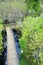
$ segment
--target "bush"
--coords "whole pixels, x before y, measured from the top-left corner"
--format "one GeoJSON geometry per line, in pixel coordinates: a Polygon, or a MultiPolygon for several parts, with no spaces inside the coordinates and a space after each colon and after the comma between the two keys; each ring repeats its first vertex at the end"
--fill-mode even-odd
{"type": "MultiPolygon", "coordinates": [[[[18,23],[19,20],[23,20],[22,19],[25,15],[27,8],[25,2],[23,0],[21,1],[17,1],[15,0],[11,2],[0,2],[0,18],[4,19],[5,21],[6,19],[10,21],[10,22],[14,21],[14,24],[16,20],[18,23]]],[[[10,0],[8,0],[8,1],[9,1],[10,0]]]]}
{"type": "Polygon", "coordinates": [[[0,24],[4,23],[3,22],[2,18],[1,20],[0,18],[0,24]]]}
{"type": "Polygon", "coordinates": [[[27,17],[25,20],[24,18],[23,27],[21,30],[22,32],[22,36],[19,41],[20,41],[21,49],[23,49],[24,53],[25,56],[27,60],[30,64],[31,65],[43,65],[43,18],[37,17],[35,18],[31,17],[27,17]]]}
{"type": "Polygon", "coordinates": [[[0,55],[2,55],[3,49],[2,38],[1,31],[0,33],[0,55]]]}
{"type": "Polygon", "coordinates": [[[2,19],[0,19],[0,55],[2,55],[3,49],[2,38],[1,32],[2,32],[3,27],[2,23],[3,23],[2,19]]]}
{"type": "Polygon", "coordinates": [[[40,0],[25,0],[27,4],[27,9],[29,14],[33,16],[38,16],[40,13],[40,8],[41,8],[40,4],[40,0]]]}

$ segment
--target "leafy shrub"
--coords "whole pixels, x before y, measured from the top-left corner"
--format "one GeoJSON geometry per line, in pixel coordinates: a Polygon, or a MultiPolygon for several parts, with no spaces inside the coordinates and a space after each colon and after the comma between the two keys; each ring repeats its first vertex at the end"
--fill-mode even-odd
{"type": "Polygon", "coordinates": [[[30,14],[30,15],[35,16],[39,15],[40,13],[40,0],[25,0],[27,4],[27,9],[30,14]],[[29,12],[29,10],[30,10],[30,11],[29,12]]]}
{"type": "Polygon", "coordinates": [[[2,38],[1,31],[0,33],[0,55],[2,55],[3,49],[2,38]]]}
{"type": "MultiPolygon", "coordinates": [[[[4,1],[4,2],[0,2],[0,18],[2,18],[3,19],[6,20],[6,19],[8,20],[11,21],[11,22],[14,21],[14,22],[17,21],[18,22],[19,20],[22,20],[22,18],[24,17],[27,9],[27,8],[25,3],[24,0],[19,1],[15,0],[11,2],[6,2],[4,1]]],[[[8,0],[9,1],[9,0],[8,0]]],[[[10,1],[11,1],[11,0],[10,1]]]]}
{"type": "Polygon", "coordinates": [[[35,18],[31,17],[27,17],[25,20],[24,18],[23,27],[21,30],[22,32],[22,36],[19,41],[20,41],[21,49],[23,49],[24,53],[25,56],[27,60],[30,64],[31,65],[43,65],[43,18],[37,17],[35,18]]]}
{"type": "Polygon", "coordinates": [[[0,24],[4,23],[3,22],[2,18],[1,20],[0,18],[0,24]]]}
{"type": "Polygon", "coordinates": [[[2,19],[0,19],[0,55],[2,55],[3,49],[2,38],[1,32],[3,28],[2,22],[3,23],[2,19]]]}

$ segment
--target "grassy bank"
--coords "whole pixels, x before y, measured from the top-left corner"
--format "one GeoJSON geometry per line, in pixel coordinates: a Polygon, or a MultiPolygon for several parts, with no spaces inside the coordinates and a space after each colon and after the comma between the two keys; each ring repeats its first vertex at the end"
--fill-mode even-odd
{"type": "Polygon", "coordinates": [[[21,55],[20,64],[21,65],[29,65],[24,56],[25,55],[21,55]]]}

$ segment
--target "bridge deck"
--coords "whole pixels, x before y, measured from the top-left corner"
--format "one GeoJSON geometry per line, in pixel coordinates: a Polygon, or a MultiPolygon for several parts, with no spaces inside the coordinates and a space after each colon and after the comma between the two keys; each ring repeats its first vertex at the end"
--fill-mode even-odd
{"type": "Polygon", "coordinates": [[[14,38],[13,33],[10,27],[8,27],[6,28],[7,34],[7,57],[8,65],[19,65],[19,62],[16,50],[15,42],[14,38]]]}

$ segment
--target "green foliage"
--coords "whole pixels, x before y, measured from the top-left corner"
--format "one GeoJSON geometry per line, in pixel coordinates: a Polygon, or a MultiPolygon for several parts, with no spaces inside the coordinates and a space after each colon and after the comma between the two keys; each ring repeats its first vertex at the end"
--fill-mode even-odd
{"type": "Polygon", "coordinates": [[[30,65],[43,65],[43,18],[37,17],[36,18],[30,17],[26,17],[28,18],[24,19],[23,26],[22,30],[21,28],[22,34],[22,38],[21,36],[20,41],[21,49],[23,49],[24,53],[25,56],[30,65]]]}
{"type": "Polygon", "coordinates": [[[26,60],[22,58],[20,61],[20,65],[29,65],[26,61],[26,60]]]}
{"type": "Polygon", "coordinates": [[[3,24],[2,26],[3,21],[4,20],[0,19],[0,30],[2,30],[3,26],[3,24]]]}
{"type": "Polygon", "coordinates": [[[28,13],[33,16],[36,16],[40,14],[40,0],[26,0],[28,13]]]}
{"type": "Polygon", "coordinates": [[[27,8],[25,2],[23,0],[21,1],[13,0],[15,1],[9,2],[10,1],[8,0],[8,2],[0,2],[0,18],[5,19],[3,20],[7,19],[12,22],[13,21],[19,21],[19,19],[21,19],[25,16],[26,8],[27,8]]]}
{"type": "Polygon", "coordinates": [[[0,55],[2,55],[3,49],[2,38],[1,32],[3,28],[3,24],[2,26],[3,21],[4,20],[0,19],[0,55]]]}
{"type": "Polygon", "coordinates": [[[3,49],[2,39],[1,30],[0,32],[0,55],[2,55],[3,49]]]}
{"type": "Polygon", "coordinates": [[[4,23],[3,22],[2,18],[1,20],[0,18],[0,24],[4,23]]]}

